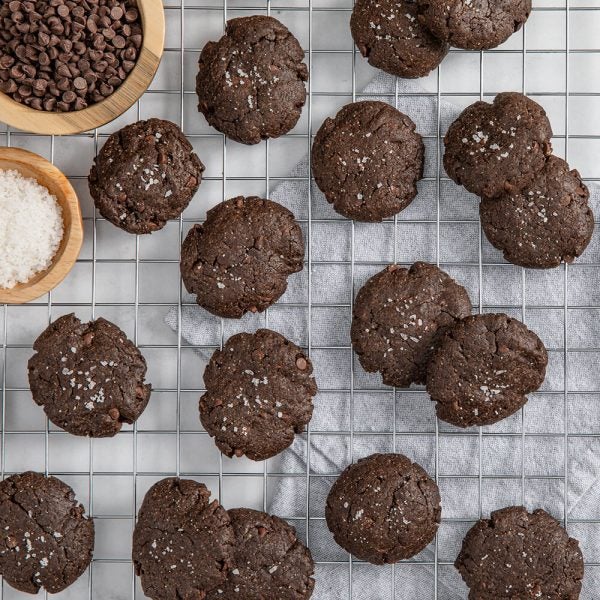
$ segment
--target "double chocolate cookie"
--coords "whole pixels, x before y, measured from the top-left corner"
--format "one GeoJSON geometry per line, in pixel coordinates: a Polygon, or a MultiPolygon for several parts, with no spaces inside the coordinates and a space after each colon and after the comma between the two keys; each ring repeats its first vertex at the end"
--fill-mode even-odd
{"type": "Polygon", "coordinates": [[[278,203],[256,197],[237,197],[221,203],[208,212],[206,221],[203,225],[197,224],[189,232],[183,244],[181,254],[181,273],[187,291],[196,295],[198,304],[217,316],[239,318],[247,312],[261,312],[277,301],[287,288],[287,276],[303,269],[304,245],[302,232],[292,213],[278,203]]]}
{"type": "Polygon", "coordinates": [[[308,67],[303,63],[304,53],[298,41],[286,27],[276,19],[268,16],[255,15],[248,17],[236,18],[227,22],[225,34],[218,42],[208,42],[200,55],[196,86],[199,102],[199,111],[203,113],[209,124],[232,139],[245,144],[255,144],[264,139],[278,137],[292,129],[296,125],[306,98],[305,83],[308,79],[308,67]]]}
{"type": "Polygon", "coordinates": [[[126,126],[110,136],[94,161],[89,177],[90,193],[101,215],[112,223],[130,233],[146,234],[163,228],[168,220],[179,217],[189,203],[199,187],[204,167],[180,129],[171,122],[153,118],[126,126]]]}
{"type": "Polygon", "coordinates": [[[460,321],[444,334],[430,361],[427,376],[427,390],[436,405],[437,416],[444,421],[460,427],[492,424],[514,413],[527,402],[526,394],[537,390],[544,380],[548,359],[546,350],[541,340],[522,323],[503,314],[482,314],[468,317],[460,321]]]}
{"type": "Polygon", "coordinates": [[[262,512],[245,508],[228,510],[235,537],[235,543],[233,557],[233,567],[229,571],[226,581],[207,595],[207,600],[221,600],[239,598],[246,600],[272,599],[283,600],[304,600],[311,597],[314,586],[314,580],[311,576],[314,571],[314,564],[309,550],[297,538],[295,529],[282,519],[262,512]]]}
{"type": "Polygon", "coordinates": [[[301,349],[281,335],[268,329],[260,329],[255,334],[241,333],[230,338],[222,349],[215,351],[204,373],[206,392],[200,399],[200,417],[203,425],[221,451],[228,456],[247,456],[253,460],[264,460],[277,454],[292,444],[295,433],[301,433],[311,418],[313,410],[312,398],[317,391],[311,362],[301,349]]]}
{"type": "Polygon", "coordinates": [[[502,600],[531,598],[577,600],[580,594],[584,569],[584,562],[577,540],[570,538],[564,528],[556,520],[543,510],[539,509],[529,514],[524,507],[512,506],[493,512],[490,519],[482,519],[474,525],[463,540],[462,549],[454,564],[469,588],[469,600],[502,600]]]}
{"type": "Polygon", "coordinates": [[[483,199],[480,205],[481,224],[490,244],[503,251],[505,259],[516,265],[535,268],[549,268],[558,266],[563,261],[569,263],[582,254],[591,239],[594,227],[594,219],[592,211],[588,204],[589,192],[576,170],[570,170],[566,161],[551,155],[540,172],[536,174],[534,180],[522,192],[504,193],[494,199],[483,199]]]}
{"type": "Polygon", "coordinates": [[[418,4],[419,20],[433,35],[455,47],[474,50],[483,50],[497,47],[505,41],[514,33],[519,30],[528,19],[532,6],[531,0],[416,0],[418,4]]]}
{"type": "Polygon", "coordinates": [[[146,363],[144,358],[136,347],[117,326],[102,318],[84,324],[72,313],[55,320],[35,341],[33,348],[36,352],[28,361],[29,383],[34,401],[43,408],[48,417],[54,424],[75,435],[98,437],[110,437],[119,432],[123,423],[133,423],[141,414],[147,405],[152,387],[145,383],[146,363]]]}
{"type": "Polygon", "coordinates": [[[552,130],[545,112],[541,106],[521,93],[506,92],[497,95],[492,104],[480,101],[466,108],[451,125],[444,139],[445,144],[444,167],[450,178],[471,192],[483,197],[494,198],[502,194],[519,192],[532,183],[552,152],[551,142],[552,130]]]}
{"type": "Polygon", "coordinates": [[[396,214],[408,206],[417,195],[417,182],[423,177],[424,144],[411,119],[387,103],[375,101],[364,101],[350,104],[342,108],[335,117],[326,119],[316,135],[312,150],[312,169],[317,185],[337,212],[349,218],[364,221],[376,222],[396,214]]]}
{"type": "Polygon", "coordinates": [[[216,500],[210,501],[210,492],[203,484],[190,480],[174,478],[166,478],[155,484],[147,493],[138,514],[138,519],[133,536],[132,558],[145,595],[154,600],[168,600],[205,598],[207,593],[224,583],[232,563],[235,542],[235,538],[229,515],[216,500]]]}
{"type": "Polygon", "coordinates": [[[437,485],[420,466],[401,454],[374,454],[347,467],[333,485],[327,499],[326,508],[326,522],[336,542],[346,550],[358,558],[376,564],[392,563],[414,556],[422,550],[433,540],[441,518],[440,496],[437,485]]]}
{"type": "Polygon", "coordinates": [[[423,77],[437,67],[448,52],[448,44],[433,36],[417,19],[418,12],[415,0],[380,0],[376,2],[369,0],[357,0],[354,6],[350,24],[353,39],[361,54],[368,59],[369,64],[386,72],[400,77],[411,78],[423,77]]]}
{"type": "Polygon", "coordinates": [[[0,574],[9,585],[20,591],[35,594],[42,588],[51,593],[61,592],[79,578],[91,562],[94,543],[94,522],[84,516],[84,507],[76,501],[74,491],[59,479],[30,471],[10,476],[0,483],[0,574]]]}
{"type": "Polygon", "coordinates": [[[368,280],[358,293],[354,305],[351,332],[352,345],[364,369],[369,372],[381,371],[385,385],[407,387],[412,383],[425,383],[427,365],[439,336],[459,319],[471,315],[471,303],[466,290],[436,266],[418,261],[408,269],[393,264],[368,280]]]}

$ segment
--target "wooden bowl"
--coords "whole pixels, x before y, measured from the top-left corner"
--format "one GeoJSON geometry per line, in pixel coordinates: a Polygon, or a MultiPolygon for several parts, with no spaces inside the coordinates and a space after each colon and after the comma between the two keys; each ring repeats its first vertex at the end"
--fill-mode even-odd
{"type": "Polygon", "coordinates": [[[36,274],[27,282],[8,289],[0,287],[0,304],[20,304],[36,299],[56,287],[67,275],[75,263],[81,249],[83,238],[83,226],[79,202],[76,193],[68,180],[61,171],[41,156],[22,149],[0,147],[0,170],[16,170],[26,177],[32,178],[45,187],[55,196],[62,209],[62,215],[64,228],[62,240],[49,268],[36,274]]]}
{"type": "Polygon", "coordinates": [[[64,113],[39,111],[17,102],[5,94],[0,92],[0,120],[10,126],[20,130],[41,134],[54,134],[58,135],[73,134],[94,129],[102,126],[118,117],[130,108],[143,94],[149,86],[159,66],[164,47],[165,21],[162,0],[137,0],[142,22],[143,36],[142,47],[135,66],[125,81],[109,97],[83,110],[64,113]]]}

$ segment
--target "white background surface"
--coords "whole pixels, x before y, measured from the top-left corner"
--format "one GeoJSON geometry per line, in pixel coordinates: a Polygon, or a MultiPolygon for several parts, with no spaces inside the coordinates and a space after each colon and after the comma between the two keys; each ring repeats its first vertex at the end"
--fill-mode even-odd
{"type": "MultiPolygon", "coordinates": [[[[68,279],[49,296],[25,306],[0,307],[0,377],[2,397],[2,474],[31,469],[55,473],[71,485],[96,519],[96,545],[92,570],[56,598],[118,600],[144,597],[134,579],[129,558],[134,513],[149,486],[164,474],[180,474],[204,481],[227,508],[242,505],[264,509],[283,476],[274,465],[222,458],[198,422],[197,407],[205,359],[221,340],[212,338],[204,349],[192,348],[163,322],[170,307],[194,301],[180,288],[178,259],[181,235],[215,203],[238,194],[268,194],[307,152],[310,138],[324,119],[353,98],[376,73],[354,50],[349,31],[351,0],[301,0],[270,2],[255,0],[227,2],[226,18],[270,11],[293,31],[307,52],[311,68],[311,100],[292,134],[249,148],[224,139],[197,113],[194,84],[198,54],[204,43],[223,34],[224,4],[215,0],[167,1],[167,47],[158,76],[140,102],[118,120],[92,134],[55,138],[10,132],[0,124],[0,144],[24,147],[50,158],[70,177],[79,194],[85,218],[86,241],[79,261],[68,279]],[[149,364],[148,379],[155,388],[148,408],[136,424],[111,439],[90,441],[56,430],[32,401],[27,386],[26,364],[34,340],[50,321],[73,310],[82,320],[101,315],[117,323],[141,348],[149,364]],[[207,168],[204,181],[182,220],[169,223],[162,231],[136,239],[95,215],[85,181],[94,155],[110,133],[139,118],[161,117],[181,124],[207,168]]],[[[399,564],[390,575],[389,599],[466,598],[466,593],[437,585],[436,573],[456,580],[452,565],[462,535],[479,515],[512,502],[545,507],[558,518],[564,517],[565,484],[583,458],[593,467],[600,452],[600,380],[597,375],[599,357],[600,251],[597,233],[585,256],[572,267],[533,273],[508,264],[483,239],[480,250],[476,203],[466,196],[460,204],[449,203],[443,190],[452,185],[441,171],[439,207],[415,203],[393,223],[353,226],[315,198],[305,230],[315,236],[328,232],[330,245],[311,248],[312,294],[304,295],[307,270],[291,279],[290,291],[264,316],[223,323],[222,336],[266,323],[306,322],[311,297],[311,356],[337,369],[317,371],[321,388],[311,429],[319,436],[328,411],[338,409],[348,417],[343,432],[329,432],[334,439],[352,437],[354,459],[374,437],[419,461],[441,483],[445,512],[433,560],[399,564]],[[328,310],[349,324],[351,288],[395,257],[400,263],[438,259],[469,288],[475,310],[505,310],[525,319],[529,326],[543,333],[552,359],[543,392],[533,395],[525,410],[500,425],[459,435],[453,428],[435,425],[432,408],[424,392],[394,392],[361,371],[350,350],[346,332],[328,327],[328,310]],[[348,411],[359,403],[374,404],[372,421],[353,422],[348,411]],[[349,289],[329,289],[334,270],[349,273],[349,289]],[[397,244],[394,252],[386,244],[395,225],[397,244]],[[404,578],[419,582],[417,588],[404,585],[404,578]]],[[[568,131],[568,160],[591,183],[600,176],[600,0],[570,0],[568,72],[569,105],[567,118],[567,13],[564,0],[534,1],[535,9],[526,27],[499,49],[483,53],[452,51],[437,72],[420,82],[425,90],[462,106],[499,91],[524,90],[546,108],[553,123],[555,153],[565,157],[568,131]]],[[[590,491],[583,510],[569,517],[569,533],[581,539],[587,565],[583,599],[599,598],[599,505],[594,468],[576,485],[590,491]]],[[[351,571],[346,553],[329,556],[316,552],[318,598],[375,598],[356,563],[351,571]],[[328,593],[324,573],[337,576],[344,592],[328,593]]],[[[306,490],[286,515],[304,536],[307,523],[317,538],[324,526],[322,517],[306,515],[306,490]]],[[[428,139],[427,183],[437,181],[435,135],[428,139]]],[[[4,600],[30,597],[4,584],[0,596],[4,600]]],[[[308,345],[307,331],[299,330],[295,341],[308,345]]]]}

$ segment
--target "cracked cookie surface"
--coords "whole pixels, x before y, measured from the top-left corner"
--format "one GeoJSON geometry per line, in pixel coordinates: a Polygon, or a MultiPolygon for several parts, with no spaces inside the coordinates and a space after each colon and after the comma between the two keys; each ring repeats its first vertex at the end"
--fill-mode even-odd
{"type": "Polygon", "coordinates": [[[441,518],[440,497],[438,487],[421,466],[400,454],[373,454],[347,467],[333,485],[326,501],[326,519],[328,527],[339,545],[356,557],[374,564],[393,563],[416,555],[433,540],[441,518]]]}
{"type": "Polygon", "coordinates": [[[224,582],[232,562],[235,539],[229,515],[217,500],[210,501],[210,492],[204,484],[191,480],[172,477],[157,482],[146,494],[138,514],[138,519],[133,535],[132,557],[137,575],[141,578],[141,582],[144,593],[153,600],[171,600],[205,598],[207,593],[224,582]]]}
{"type": "Polygon", "coordinates": [[[326,119],[316,135],[312,150],[312,168],[316,183],[337,212],[348,218],[361,221],[376,222],[396,214],[408,206],[417,195],[417,182],[423,177],[424,151],[423,141],[411,119],[387,103],[375,101],[363,101],[346,105],[332,118],[326,119]]]}
{"type": "Polygon", "coordinates": [[[458,320],[471,314],[471,303],[466,290],[436,266],[418,261],[408,269],[393,264],[368,280],[358,293],[354,305],[351,332],[352,345],[364,369],[369,372],[381,371],[384,384],[399,387],[407,387],[412,383],[425,383],[427,365],[434,347],[441,334],[458,320]]]}
{"type": "Polygon", "coordinates": [[[376,2],[369,0],[357,0],[354,6],[350,24],[353,39],[361,54],[368,59],[369,64],[393,75],[406,78],[424,77],[439,65],[448,51],[448,45],[431,34],[417,19],[417,4],[411,0],[380,0],[376,2]]]}
{"type": "Polygon", "coordinates": [[[233,19],[227,22],[225,34],[218,42],[208,42],[202,50],[196,82],[196,89],[199,100],[199,111],[203,113],[209,124],[230,138],[244,144],[255,144],[264,139],[279,137],[293,128],[297,123],[306,99],[305,83],[308,79],[308,69],[304,61],[304,52],[298,41],[286,27],[276,19],[268,16],[255,15],[233,19]]]}
{"type": "Polygon", "coordinates": [[[314,580],[311,576],[314,570],[314,564],[309,550],[297,538],[295,529],[282,519],[253,509],[241,508],[228,510],[235,536],[233,567],[229,572],[226,582],[208,594],[207,600],[238,598],[245,600],[275,599],[280,600],[303,600],[311,597],[314,586],[314,580]]]}
{"type": "Polygon", "coordinates": [[[532,6],[532,0],[416,0],[418,4],[419,20],[433,35],[455,47],[472,50],[483,50],[497,47],[504,42],[514,33],[519,30],[528,19],[532,6]]]}
{"type": "Polygon", "coordinates": [[[543,382],[548,359],[546,350],[541,340],[521,322],[500,313],[474,315],[461,320],[444,334],[432,356],[427,372],[427,390],[436,405],[437,417],[459,427],[493,424],[511,415],[527,402],[526,394],[536,391],[543,382]]]}
{"type": "Polygon", "coordinates": [[[163,228],[168,220],[177,218],[186,208],[199,187],[204,167],[181,130],[171,122],[154,118],[146,121],[139,121],[123,128],[110,136],[94,161],[89,177],[90,192],[101,215],[115,225],[130,233],[146,234],[163,228]]]}
{"type": "Polygon", "coordinates": [[[189,232],[182,246],[181,259],[181,273],[186,289],[196,296],[196,303],[215,315],[230,318],[239,318],[247,312],[261,312],[277,301],[287,288],[287,276],[303,269],[304,245],[302,232],[292,213],[278,203],[256,197],[245,198],[240,196],[221,203],[208,211],[205,223],[195,225],[189,232]]]}
{"type": "Polygon", "coordinates": [[[311,419],[313,408],[312,398],[317,392],[311,361],[300,348],[276,332],[266,329],[259,329],[255,334],[243,333],[232,336],[221,350],[215,351],[204,373],[206,392],[200,399],[200,417],[203,425],[221,451],[228,456],[247,456],[253,460],[264,460],[279,453],[292,444],[295,434],[301,432],[311,419]]]}
{"type": "Polygon", "coordinates": [[[491,513],[490,519],[481,519],[472,527],[464,538],[461,551],[455,562],[455,566],[461,574],[469,589],[469,600],[508,600],[516,598],[537,598],[551,600],[577,600],[580,594],[584,569],[583,557],[578,544],[554,518],[541,508],[529,513],[524,507],[512,506],[491,513]]]}
{"type": "Polygon", "coordinates": [[[467,107],[451,125],[444,138],[445,150],[443,161],[446,172],[456,183],[461,184],[469,191],[483,197],[494,198],[505,192],[512,193],[520,191],[532,182],[545,163],[552,150],[551,142],[552,130],[545,112],[539,104],[520,93],[506,92],[497,95],[492,104],[479,101],[467,107]]]}
{"type": "Polygon", "coordinates": [[[551,155],[543,168],[523,191],[513,194],[503,194],[494,199],[483,199],[480,205],[481,224],[490,244],[503,251],[505,259],[514,264],[532,268],[553,268],[564,262],[569,263],[582,254],[589,243],[594,229],[594,216],[588,204],[589,192],[576,170],[570,170],[566,161],[551,155]]]}
{"type": "Polygon", "coordinates": [[[54,424],[75,435],[98,437],[112,437],[120,431],[123,423],[133,423],[146,408],[151,392],[151,385],[144,382],[147,367],[145,360],[138,349],[117,326],[102,318],[84,324],[72,313],[55,320],[36,340],[33,347],[36,353],[29,359],[28,370],[30,387],[34,401],[43,408],[48,417],[54,424]]]}
{"type": "Polygon", "coordinates": [[[4,581],[19,591],[35,594],[42,588],[51,593],[59,593],[79,578],[91,562],[94,544],[94,522],[84,516],[84,507],[76,501],[74,491],[59,479],[30,471],[8,477],[0,483],[0,574],[4,577],[4,581]]]}

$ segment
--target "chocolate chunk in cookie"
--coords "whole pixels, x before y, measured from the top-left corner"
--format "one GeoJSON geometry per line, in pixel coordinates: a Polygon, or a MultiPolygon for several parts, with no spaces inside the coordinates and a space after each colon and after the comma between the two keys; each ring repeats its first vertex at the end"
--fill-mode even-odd
{"type": "Polygon", "coordinates": [[[467,317],[448,330],[442,338],[430,361],[427,376],[427,390],[436,405],[437,417],[460,428],[495,423],[514,413],[527,402],[526,394],[537,390],[543,382],[548,359],[546,350],[541,340],[522,323],[504,314],[483,314],[467,317]]]}
{"type": "Polygon", "coordinates": [[[588,204],[589,190],[582,181],[578,172],[570,169],[566,161],[551,155],[542,170],[537,173],[532,183],[523,190],[512,194],[504,193],[495,199],[483,199],[480,205],[481,224],[490,244],[503,251],[505,259],[514,264],[534,268],[553,268],[564,262],[570,263],[583,252],[589,243],[594,229],[594,219],[592,211],[588,204]]]}
{"type": "Polygon", "coordinates": [[[228,511],[235,536],[233,567],[229,572],[226,582],[208,594],[207,600],[220,600],[240,598],[247,600],[273,599],[282,600],[304,600],[311,597],[314,586],[314,580],[311,576],[314,571],[314,564],[309,550],[297,538],[295,529],[282,519],[253,509],[241,508],[228,511]]]}
{"type": "Polygon", "coordinates": [[[84,516],[85,508],[76,501],[73,490],[59,479],[30,471],[10,476],[0,483],[0,574],[9,585],[20,591],[35,594],[42,588],[51,593],[61,592],[79,578],[91,562],[94,543],[94,522],[84,516]]]}
{"type": "Polygon", "coordinates": [[[350,24],[353,39],[361,54],[366,57],[371,65],[393,75],[406,78],[416,78],[425,76],[437,67],[448,52],[448,45],[431,34],[417,19],[417,4],[412,0],[357,0],[354,6],[350,24]]]}
{"type": "Polygon", "coordinates": [[[101,215],[117,226],[130,233],[146,234],[163,228],[168,220],[179,217],[189,203],[199,187],[204,167],[180,129],[171,122],[153,118],[126,126],[110,136],[96,158],[89,176],[90,193],[101,215]]]}
{"type": "Polygon", "coordinates": [[[117,326],[102,318],[84,324],[72,313],[55,320],[36,340],[33,347],[36,352],[30,359],[28,365],[30,387],[34,401],[43,408],[48,417],[54,424],[75,435],[98,437],[112,437],[120,431],[123,423],[134,423],[145,409],[150,396],[151,385],[144,382],[147,367],[145,360],[137,348],[117,326]]]}
{"type": "Polygon", "coordinates": [[[514,33],[519,30],[528,19],[532,6],[532,0],[417,0],[420,23],[430,31],[433,35],[455,47],[473,50],[483,50],[497,47],[504,42],[514,33]]]}
{"type": "Polygon", "coordinates": [[[418,261],[408,269],[393,264],[368,280],[358,293],[354,304],[351,334],[353,348],[365,370],[369,372],[381,371],[385,385],[407,387],[412,383],[425,383],[427,365],[434,347],[441,334],[458,320],[471,314],[471,303],[466,290],[436,266],[418,261]]]}
{"type": "Polygon", "coordinates": [[[350,104],[342,108],[335,117],[326,119],[316,135],[312,150],[312,169],[317,185],[337,212],[349,218],[364,221],[376,222],[396,214],[408,206],[417,195],[417,182],[423,177],[424,144],[412,120],[387,103],[375,101],[364,101],[350,104]]]}
{"type": "Polygon", "coordinates": [[[209,124],[232,139],[245,144],[255,144],[264,139],[279,137],[293,128],[297,122],[306,99],[305,83],[308,79],[308,67],[303,63],[304,53],[298,41],[286,27],[276,19],[268,16],[255,15],[248,17],[236,18],[227,22],[225,34],[218,42],[208,42],[200,55],[196,86],[199,102],[199,111],[203,113],[209,124]]]}
{"type": "Polygon", "coordinates": [[[207,392],[200,398],[200,416],[202,423],[220,450],[228,456],[247,456],[253,460],[264,460],[279,453],[292,444],[295,433],[300,433],[309,422],[313,411],[312,398],[317,392],[311,361],[300,348],[276,332],[266,329],[259,329],[255,334],[241,333],[230,338],[222,349],[215,352],[205,370],[204,379],[207,392]]]}
{"type": "Polygon", "coordinates": [[[144,594],[153,600],[171,600],[205,598],[207,593],[224,583],[232,563],[235,538],[229,515],[217,500],[210,501],[210,493],[206,486],[191,480],[175,478],[166,478],[155,484],[147,493],[138,514],[138,520],[134,531],[132,557],[137,575],[140,576],[144,594]]]}
{"type": "Polygon", "coordinates": [[[480,101],[466,108],[450,127],[444,139],[445,144],[444,167],[450,178],[478,196],[493,198],[503,193],[519,192],[532,183],[538,172],[542,170],[546,161],[552,150],[551,144],[552,130],[545,112],[540,105],[520,93],[506,92],[497,95],[492,104],[480,101]]]}
{"type": "Polygon", "coordinates": [[[421,466],[400,454],[373,454],[347,467],[332,486],[326,502],[326,522],[338,544],[357,558],[376,564],[393,563],[416,555],[432,541],[436,533],[441,517],[440,497],[438,487],[421,466]]]}
{"type": "Polygon", "coordinates": [[[461,552],[454,563],[469,588],[469,600],[551,599],[577,600],[580,594],[584,569],[584,562],[577,540],[571,538],[559,522],[541,508],[530,513],[523,507],[513,506],[492,512],[490,519],[480,519],[469,531],[463,541],[461,552]]]}
{"type": "Polygon", "coordinates": [[[230,318],[239,318],[247,312],[261,312],[277,301],[287,288],[287,276],[303,269],[304,245],[302,232],[292,213],[278,203],[256,197],[237,197],[221,203],[208,212],[206,222],[202,225],[197,224],[189,232],[182,246],[181,259],[181,272],[186,289],[197,297],[198,304],[215,315],[230,318]]]}

